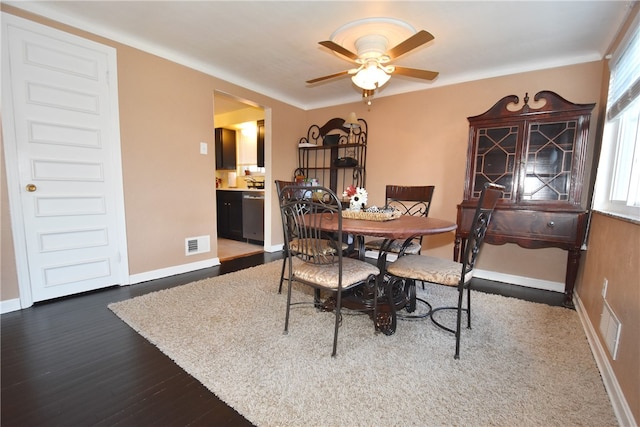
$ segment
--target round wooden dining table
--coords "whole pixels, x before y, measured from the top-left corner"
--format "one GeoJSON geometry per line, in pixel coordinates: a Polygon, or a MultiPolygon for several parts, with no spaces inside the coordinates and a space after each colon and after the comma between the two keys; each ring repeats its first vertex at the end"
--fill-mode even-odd
{"type": "MultiPolygon", "coordinates": [[[[386,242],[382,247],[379,255],[377,265],[381,272],[377,285],[386,297],[386,303],[373,307],[373,315],[376,328],[388,336],[395,333],[397,321],[396,310],[404,306],[406,299],[394,299],[394,293],[388,282],[384,280],[386,268],[386,256],[385,247],[390,247],[391,242],[398,240],[406,241],[413,238],[450,232],[457,228],[457,223],[446,220],[428,217],[404,215],[397,218],[385,221],[377,221],[362,219],[342,218],[342,234],[353,234],[359,242],[359,258],[364,259],[364,236],[384,238],[386,242]]],[[[320,222],[322,231],[335,232],[339,230],[339,219],[335,216],[322,218],[324,219],[320,222]]],[[[371,300],[365,300],[356,297],[359,310],[363,306],[371,306],[371,300]]],[[[378,300],[384,301],[385,297],[378,300]]]]}
{"type": "MultiPolygon", "coordinates": [[[[443,233],[454,231],[457,227],[457,223],[441,219],[428,217],[403,215],[398,218],[385,221],[375,221],[362,219],[342,218],[342,225],[343,233],[361,236],[380,237],[395,240],[443,233]]],[[[338,217],[327,218],[322,221],[322,229],[325,231],[338,231],[338,217]]]]}

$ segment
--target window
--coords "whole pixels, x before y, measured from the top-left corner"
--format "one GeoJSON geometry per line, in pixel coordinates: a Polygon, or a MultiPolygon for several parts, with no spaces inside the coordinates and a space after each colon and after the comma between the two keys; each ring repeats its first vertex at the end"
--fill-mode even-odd
{"type": "Polygon", "coordinates": [[[610,63],[611,75],[609,85],[609,96],[607,102],[607,114],[604,130],[600,161],[597,174],[593,209],[640,221],[640,16],[637,16],[630,28],[629,32],[612,57],[610,63]]]}

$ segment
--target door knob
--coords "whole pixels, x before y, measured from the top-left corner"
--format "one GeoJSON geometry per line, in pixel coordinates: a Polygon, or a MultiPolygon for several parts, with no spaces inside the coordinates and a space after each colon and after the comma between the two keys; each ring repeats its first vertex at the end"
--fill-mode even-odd
{"type": "Polygon", "coordinates": [[[26,190],[29,192],[35,192],[37,189],[36,185],[32,184],[29,184],[26,186],[26,190]]]}

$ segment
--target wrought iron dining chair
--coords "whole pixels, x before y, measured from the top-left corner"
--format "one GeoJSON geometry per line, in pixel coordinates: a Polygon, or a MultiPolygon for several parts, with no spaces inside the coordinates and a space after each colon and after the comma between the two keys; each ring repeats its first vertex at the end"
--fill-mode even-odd
{"type": "Polygon", "coordinates": [[[288,289],[284,333],[288,333],[291,306],[297,303],[292,303],[292,286],[294,282],[304,284],[314,289],[313,305],[320,307],[320,291],[329,292],[333,298],[332,306],[335,316],[334,334],[332,356],[335,357],[337,349],[338,330],[342,320],[342,300],[344,292],[361,285],[377,286],[377,278],[380,272],[378,268],[366,262],[344,256],[342,250],[335,250],[342,246],[342,209],[340,201],[334,192],[324,187],[285,186],[280,192],[279,201],[283,224],[288,224],[284,227],[288,272],[288,289]],[[336,231],[328,235],[323,231],[323,221],[338,221],[338,226],[336,231]]]}
{"type": "MultiPolygon", "coordinates": [[[[303,188],[296,190],[302,192],[308,191],[307,186],[302,185],[302,183],[291,181],[275,180],[278,198],[280,198],[282,193],[282,189],[288,186],[291,187],[303,187],[303,188]]],[[[283,248],[284,256],[283,260],[278,291],[278,293],[281,293],[284,279],[286,266],[288,258],[287,251],[288,246],[292,246],[297,247],[297,242],[293,236],[294,240],[288,245],[284,243],[283,248]]],[[[325,245],[322,250],[333,250],[329,240],[325,238],[325,245]]],[[[349,245],[343,244],[341,247],[343,251],[347,250],[349,245]]],[[[287,227],[288,225],[283,223],[283,227],[287,227]]],[[[285,240],[288,234],[284,233],[285,240]]],[[[294,235],[289,232],[290,237],[294,235]]],[[[312,256],[314,254],[307,254],[308,256],[312,256]]],[[[294,189],[289,191],[295,191],[294,189]]]]}
{"type": "Polygon", "coordinates": [[[495,207],[504,190],[504,186],[488,183],[484,187],[479,199],[464,250],[464,254],[461,263],[436,257],[420,255],[409,255],[401,256],[395,261],[389,264],[387,271],[391,282],[395,284],[398,280],[405,282],[405,286],[413,287],[415,296],[415,281],[422,281],[447,286],[458,287],[458,299],[457,306],[438,307],[431,309],[428,315],[436,326],[455,334],[456,339],[454,359],[459,359],[460,349],[461,323],[462,313],[467,312],[467,328],[471,328],[471,279],[473,275],[473,270],[484,239],[485,234],[495,207]],[[435,314],[444,310],[456,310],[456,322],[455,329],[445,325],[434,317],[435,314]],[[466,307],[463,307],[464,294],[465,288],[467,292],[466,307]]]}
{"type": "MultiPolygon", "coordinates": [[[[278,290],[279,295],[282,291],[282,287],[284,279],[284,275],[287,262],[288,258],[287,249],[289,245],[285,243],[283,246],[283,254],[284,254],[281,272],[278,290]]],[[[300,185],[300,183],[293,181],[289,181],[277,180],[275,181],[278,199],[280,199],[282,193],[282,189],[288,186],[293,186],[300,185]]],[[[287,234],[284,232],[284,238],[287,239],[287,234]]],[[[283,223],[283,227],[286,227],[287,225],[283,223]]]]}
{"type": "MultiPolygon", "coordinates": [[[[409,186],[387,185],[385,193],[385,208],[394,208],[401,211],[403,215],[423,216],[428,217],[435,186],[409,186]]],[[[389,241],[382,239],[373,240],[365,243],[365,249],[379,251],[383,250],[388,253],[403,254],[420,254],[422,246],[422,236],[402,241],[389,241]]]]}

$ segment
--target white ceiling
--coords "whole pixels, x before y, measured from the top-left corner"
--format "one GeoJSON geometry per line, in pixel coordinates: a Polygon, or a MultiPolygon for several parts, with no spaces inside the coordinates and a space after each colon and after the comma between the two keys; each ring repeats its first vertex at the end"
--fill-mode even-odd
{"type": "Polygon", "coordinates": [[[161,56],[304,109],[335,105],[360,100],[361,94],[347,76],[308,86],[306,80],[354,68],[353,64],[319,45],[318,41],[329,40],[333,32],[346,23],[368,17],[390,17],[403,20],[418,30],[427,30],[435,36],[435,40],[412,51],[394,61],[395,65],[439,71],[439,76],[433,83],[396,75],[376,93],[378,97],[502,75],[585,62],[602,59],[633,1],[538,1],[183,1],[4,1],[9,4],[161,56]]]}

